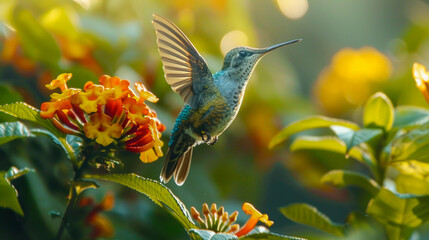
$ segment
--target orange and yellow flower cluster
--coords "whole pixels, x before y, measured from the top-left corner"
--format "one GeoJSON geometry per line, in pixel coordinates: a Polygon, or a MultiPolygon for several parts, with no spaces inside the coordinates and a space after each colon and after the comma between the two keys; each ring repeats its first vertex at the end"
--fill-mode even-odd
{"type": "Polygon", "coordinates": [[[225,211],[223,206],[217,208],[216,204],[213,203],[209,209],[208,205],[205,203],[203,204],[202,211],[204,218],[203,219],[198,211],[193,207],[191,207],[191,215],[199,224],[201,229],[206,229],[211,230],[217,233],[221,232],[233,234],[239,237],[243,236],[247,234],[255,228],[256,224],[260,221],[270,227],[274,222],[269,220],[267,214],[263,214],[258,211],[252,204],[246,202],[242,206],[242,210],[247,214],[251,216],[246,223],[240,228],[239,224],[234,224],[237,219],[238,214],[237,210],[230,215],[225,211]]]}
{"type": "Polygon", "coordinates": [[[154,161],[163,155],[161,149],[164,143],[160,140],[161,134],[166,128],[157,118],[156,113],[145,104],[144,101],[156,102],[158,99],[154,94],[150,92],[140,83],[134,83],[138,93],[137,95],[130,87],[130,82],[116,77],[111,77],[105,74],[99,78],[99,85],[89,81],[85,84],[83,89],[68,88],[67,83],[72,77],[72,73],[65,73],[58,76],[57,79],[51,81],[46,87],[51,90],[59,88],[62,93],[55,93],[51,94],[51,101],[42,103],[40,116],[47,119],[52,119],[52,123],[64,133],[76,135],[90,139],[105,147],[111,144],[117,144],[117,146],[124,146],[126,150],[133,152],[140,153],[140,159],[145,163],[154,161]]]}

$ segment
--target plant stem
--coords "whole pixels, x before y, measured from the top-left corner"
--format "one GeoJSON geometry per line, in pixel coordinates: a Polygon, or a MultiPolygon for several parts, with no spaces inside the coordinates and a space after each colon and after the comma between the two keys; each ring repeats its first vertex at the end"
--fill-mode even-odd
{"type": "Polygon", "coordinates": [[[62,218],[61,224],[59,229],[55,238],[55,240],[60,240],[64,231],[64,230],[69,222],[69,216],[72,211],[75,204],[77,200],[79,193],[76,191],[75,184],[78,180],[79,181],[82,175],[83,171],[88,165],[89,161],[86,157],[80,167],[75,167],[75,175],[70,185],[69,194],[69,201],[68,201],[66,209],[62,218]]]}

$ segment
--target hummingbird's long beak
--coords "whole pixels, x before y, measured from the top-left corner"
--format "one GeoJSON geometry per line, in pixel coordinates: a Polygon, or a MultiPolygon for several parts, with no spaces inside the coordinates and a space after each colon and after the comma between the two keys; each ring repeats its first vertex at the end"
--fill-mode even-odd
{"type": "Polygon", "coordinates": [[[302,39],[297,39],[293,40],[285,42],[278,44],[265,48],[261,49],[258,51],[260,54],[264,54],[264,55],[276,49],[284,46],[287,45],[295,43],[302,41],[302,39]]]}

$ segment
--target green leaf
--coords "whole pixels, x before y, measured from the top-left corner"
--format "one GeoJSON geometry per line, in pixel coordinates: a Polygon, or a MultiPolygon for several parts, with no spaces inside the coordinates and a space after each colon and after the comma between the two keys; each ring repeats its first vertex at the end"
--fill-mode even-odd
{"type": "Polygon", "coordinates": [[[287,140],[290,136],[294,134],[302,131],[307,130],[318,128],[324,128],[329,127],[333,125],[343,126],[355,130],[359,129],[358,125],[352,122],[347,121],[333,118],[329,118],[324,116],[314,116],[307,118],[290,124],[283,129],[270,141],[269,146],[271,149],[283,142],[287,140]]]}
{"type": "Polygon", "coordinates": [[[395,114],[393,127],[400,128],[413,128],[420,125],[425,125],[423,124],[429,123],[429,110],[423,108],[412,106],[398,106],[395,110],[395,114]]]}
{"type": "Polygon", "coordinates": [[[113,182],[118,183],[133,189],[148,196],[152,200],[157,204],[162,207],[169,211],[187,230],[192,229],[196,227],[192,220],[188,211],[185,206],[166,186],[161,183],[151,179],[144,178],[133,173],[131,174],[123,174],[101,175],[88,175],[84,177],[86,178],[99,179],[113,182]]]}
{"type": "Polygon", "coordinates": [[[18,198],[18,193],[16,190],[10,183],[5,176],[5,172],[0,172],[0,206],[5,208],[9,208],[20,215],[23,216],[24,214],[19,203],[18,198]]]}
{"type": "Polygon", "coordinates": [[[342,141],[336,137],[330,136],[317,137],[315,136],[303,136],[299,137],[291,144],[290,149],[293,152],[300,150],[322,150],[344,154],[346,153],[346,146],[343,141],[342,141]]]}
{"type": "Polygon", "coordinates": [[[295,222],[311,226],[318,229],[338,236],[344,236],[344,225],[332,222],[327,216],[321,213],[314,207],[310,205],[302,203],[297,204],[293,204],[286,207],[281,208],[280,210],[286,217],[295,222]]]}
{"type": "Polygon", "coordinates": [[[57,67],[61,57],[61,53],[59,48],[55,40],[51,34],[45,29],[41,26],[38,20],[34,17],[30,11],[22,8],[16,7],[13,13],[13,26],[16,30],[16,33],[22,45],[25,54],[33,60],[37,62],[41,62],[51,67],[57,67]]]}
{"type": "Polygon", "coordinates": [[[380,188],[378,184],[372,179],[362,174],[356,172],[344,170],[332,170],[327,173],[322,177],[321,182],[327,184],[331,184],[335,186],[340,188],[345,186],[352,185],[360,187],[368,191],[372,195],[376,195],[380,188]]]}
{"type": "Polygon", "coordinates": [[[429,195],[429,181],[424,177],[419,177],[409,174],[401,174],[395,179],[395,183],[397,192],[402,193],[408,194],[425,195],[429,195]]]}
{"type": "Polygon", "coordinates": [[[346,154],[346,146],[344,142],[338,138],[333,136],[324,136],[320,137],[312,136],[300,136],[291,144],[290,149],[293,152],[300,150],[323,150],[345,155],[347,157],[351,157],[367,165],[368,167],[375,176],[378,175],[377,167],[377,163],[371,152],[367,149],[366,144],[361,144],[357,147],[353,148],[346,154]]]}
{"type": "Polygon", "coordinates": [[[195,234],[199,236],[202,240],[238,240],[238,239],[235,235],[224,233],[215,233],[215,232],[211,230],[201,229],[190,229],[189,232],[191,234],[195,234]]]}
{"type": "Polygon", "coordinates": [[[11,180],[18,178],[30,172],[34,172],[34,169],[26,168],[19,169],[13,166],[5,173],[5,178],[10,181],[11,180]]]}
{"type": "Polygon", "coordinates": [[[414,129],[398,138],[393,141],[391,147],[389,159],[390,162],[414,160],[425,162],[429,162],[429,124],[424,125],[424,126],[414,129]]]}
{"type": "Polygon", "coordinates": [[[419,197],[415,195],[405,194],[396,194],[383,187],[379,192],[376,197],[369,201],[366,213],[373,217],[386,226],[386,230],[389,236],[389,239],[407,239],[411,236],[412,231],[421,225],[429,219],[429,196],[425,196],[419,197]]]}
{"type": "Polygon", "coordinates": [[[3,105],[0,105],[0,112],[3,112],[19,119],[24,120],[30,121],[40,125],[44,127],[51,132],[56,136],[66,136],[62,132],[57,129],[51,122],[51,121],[47,119],[43,119],[40,115],[40,110],[37,109],[25,103],[21,102],[17,103],[15,103],[3,105]]]}
{"type": "Polygon", "coordinates": [[[379,128],[383,129],[387,132],[392,128],[394,120],[394,112],[393,105],[391,101],[385,94],[381,92],[377,92],[369,98],[364,108],[363,119],[364,126],[370,128],[379,128]]]}
{"type": "Polygon", "coordinates": [[[3,123],[0,123],[0,145],[8,142],[13,140],[17,138],[28,137],[34,137],[34,136],[30,131],[23,123],[19,122],[7,122],[3,123]]]}
{"type": "Polygon", "coordinates": [[[295,237],[283,235],[281,235],[274,233],[268,232],[270,233],[262,233],[248,234],[238,239],[243,240],[286,240],[284,239],[293,240],[306,240],[303,238],[295,237]]]}
{"type": "Polygon", "coordinates": [[[81,141],[83,141],[79,137],[71,135],[67,135],[66,137],[62,136],[58,137],[51,132],[43,129],[32,129],[31,131],[33,134],[46,136],[50,138],[51,138],[52,141],[60,146],[66,154],[67,157],[74,163],[76,163],[76,159],[80,152],[81,141]]]}
{"type": "Polygon", "coordinates": [[[371,129],[365,128],[354,131],[354,130],[345,127],[339,126],[331,126],[331,128],[336,134],[346,145],[347,151],[346,149],[347,154],[353,147],[357,146],[362,143],[365,143],[377,137],[379,137],[383,134],[382,130],[378,129],[371,129]]]}
{"type": "Polygon", "coordinates": [[[77,195],[79,195],[85,190],[90,188],[94,188],[95,189],[99,187],[99,185],[93,181],[90,181],[82,180],[80,181],[75,181],[74,180],[73,185],[76,191],[77,195]]]}

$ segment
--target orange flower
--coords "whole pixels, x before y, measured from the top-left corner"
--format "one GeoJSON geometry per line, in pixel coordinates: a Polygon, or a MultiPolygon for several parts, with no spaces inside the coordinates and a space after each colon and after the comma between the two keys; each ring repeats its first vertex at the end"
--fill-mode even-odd
{"type": "Polygon", "coordinates": [[[252,204],[248,203],[244,203],[242,207],[243,210],[246,214],[251,215],[250,217],[244,226],[237,232],[234,234],[238,237],[245,235],[251,231],[256,225],[259,221],[263,222],[265,224],[269,227],[275,222],[269,220],[267,214],[263,214],[258,211],[252,204]]]}
{"type": "Polygon", "coordinates": [[[130,83],[117,77],[111,77],[107,75],[103,75],[99,79],[101,85],[88,81],[84,86],[83,90],[78,89],[68,88],[66,82],[71,79],[71,74],[62,74],[46,86],[50,89],[60,88],[61,93],[55,93],[51,94],[51,101],[42,103],[40,115],[44,118],[52,119],[55,126],[66,134],[74,134],[95,142],[105,147],[109,146],[113,150],[119,147],[133,152],[140,153],[140,158],[142,162],[146,163],[154,161],[163,155],[161,149],[164,143],[160,140],[161,132],[165,130],[165,126],[156,118],[156,113],[143,102],[146,100],[156,101],[157,97],[150,92],[141,84],[135,84],[141,96],[136,96],[129,87],[130,83]]]}
{"type": "Polygon", "coordinates": [[[82,197],[79,203],[79,207],[87,207],[87,206],[91,207],[91,210],[85,219],[85,223],[87,223],[92,229],[90,236],[91,239],[106,238],[110,238],[114,236],[114,230],[113,225],[109,219],[101,213],[105,211],[110,211],[114,206],[114,196],[111,192],[107,192],[105,196],[102,201],[98,204],[94,204],[94,199],[87,197],[82,197]]]}
{"type": "Polygon", "coordinates": [[[62,92],[63,91],[68,88],[66,82],[70,80],[72,76],[72,74],[70,73],[62,73],[64,74],[60,74],[55,80],[51,81],[51,83],[46,85],[46,88],[50,89],[48,90],[53,90],[57,88],[60,88],[62,92]]]}
{"type": "Polygon", "coordinates": [[[424,65],[418,63],[414,63],[413,66],[413,75],[416,82],[416,84],[419,90],[421,91],[427,102],[429,102],[429,75],[424,65]]]}
{"type": "Polygon", "coordinates": [[[120,78],[116,77],[111,77],[107,75],[102,75],[99,79],[100,84],[104,86],[106,88],[114,89],[113,96],[114,99],[121,99],[129,95],[133,95],[133,94],[129,88],[130,83],[126,80],[121,80],[120,78]]]}
{"type": "Polygon", "coordinates": [[[212,204],[210,210],[206,203],[203,204],[202,212],[204,216],[204,220],[198,211],[193,207],[191,207],[191,215],[199,224],[201,229],[206,229],[211,230],[217,233],[221,232],[234,234],[238,237],[243,236],[247,234],[252,230],[253,230],[259,220],[264,223],[269,227],[273,224],[273,221],[270,221],[267,214],[262,214],[257,210],[256,210],[252,204],[248,203],[244,203],[242,207],[243,211],[251,216],[244,226],[240,230],[240,226],[238,224],[234,224],[237,219],[238,214],[237,210],[230,215],[224,211],[224,207],[217,208],[215,203],[212,204]]]}
{"type": "Polygon", "coordinates": [[[117,123],[112,123],[112,118],[101,112],[96,113],[91,115],[90,121],[85,124],[83,128],[86,136],[91,139],[95,139],[97,143],[102,144],[100,145],[106,146],[112,143],[116,139],[120,137],[122,133],[122,127],[117,123]]]}

